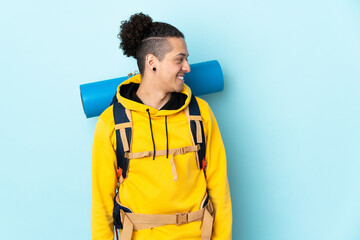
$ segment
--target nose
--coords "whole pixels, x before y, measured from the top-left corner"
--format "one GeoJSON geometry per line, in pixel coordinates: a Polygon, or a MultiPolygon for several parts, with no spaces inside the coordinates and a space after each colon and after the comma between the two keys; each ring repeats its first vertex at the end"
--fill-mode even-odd
{"type": "Polygon", "coordinates": [[[187,73],[189,73],[191,70],[190,66],[188,62],[189,61],[184,61],[184,63],[182,67],[182,70],[187,73]]]}

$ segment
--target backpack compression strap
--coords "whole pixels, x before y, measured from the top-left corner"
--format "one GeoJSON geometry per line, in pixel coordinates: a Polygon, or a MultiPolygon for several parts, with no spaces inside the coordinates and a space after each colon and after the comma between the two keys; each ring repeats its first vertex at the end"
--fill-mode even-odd
{"type": "Polygon", "coordinates": [[[197,163],[199,168],[205,170],[206,168],[206,163],[205,158],[206,148],[204,132],[202,119],[197,101],[194,95],[192,94],[188,109],[189,112],[187,113],[190,124],[190,127],[192,135],[194,145],[200,145],[200,149],[197,153],[197,163]]]}
{"type": "Polygon", "coordinates": [[[137,213],[127,212],[120,208],[121,222],[122,220],[123,230],[121,234],[120,240],[132,240],[133,231],[153,228],[172,224],[173,225],[181,225],[193,222],[202,221],[202,227],[201,240],[211,240],[215,210],[210,198],[207,198],[206,204],[201,207],[201,209],[193,212],[187,212],[172,214],[141,214],[137,213]]]}
{"type": "Polygon", "coordinates": [[[131,114],[129,110],[124,108],[117,100],[115,95],[113,102],[112,101],[113,107],[113,112],[115,125],[116,137],[116,144],[117,150],[116,148],[117,164],[118,168],[119,184],[127,177],[127,172],[129,163],[129,159],[125,157],[125,153],[130,153],[130,147],[132,136],[132,131],[131,114]]]}

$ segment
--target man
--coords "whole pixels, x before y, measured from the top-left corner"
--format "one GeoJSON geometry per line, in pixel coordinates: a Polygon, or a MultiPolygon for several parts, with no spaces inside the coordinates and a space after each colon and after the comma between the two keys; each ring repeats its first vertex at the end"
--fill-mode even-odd
{"type": "Polygon", "coordinates": [[[211,109],[204,100],[192,97],[190,88],[184,84],[184,75],[191,70],[187,60],[189,55],[183,34],[176,28],[166,23],[154,22],[148,15],[140,14],[131,15],[130,21],[123,21],[119,36],[124,55],[136,57],[140,73],[119,85],[114,103],[99,116],[95,131],[92,158],[92,208],[91,217],[92,239],[113,239],[114,222],[121,230],[121,239],[231,239],[232,217],[231,203],[226,168],[226,156],[219,129],[211,109]],[[128,135],[116,135],[125,124],[115,122],[113,113],[118,111],[118,105],[124,108],[131,127],[131,139],[127,139],[128,135]],[[189,105],[197,105],[201,115],[193,118],[189,112],[189,105]],[[205,159],[200,159],[199,137],[203,136],[203,145],[206,150],[205,159]],[[129,163],[125,166],[118,166],[118,158],[125,156],[129,163]],[[196,133],[190,130],[189,123],[191,119],[196,119],[196,133]],[[117,154],[120,142],[125,154],[117,154]]]}

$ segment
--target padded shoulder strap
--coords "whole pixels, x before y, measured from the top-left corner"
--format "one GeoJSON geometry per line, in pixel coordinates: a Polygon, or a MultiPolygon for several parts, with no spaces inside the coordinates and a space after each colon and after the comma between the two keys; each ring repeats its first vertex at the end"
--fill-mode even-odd
{"type": "Polygon", "coordinates": [[[203,125],[202,117],[201,116],[199,107],[196,99],[194,95],[192,94],[190,103],[189,104],[189,105],[190,126],[195,145],[199,144],[201,149],[197,152],[199,161],[199,165],[200,169],[204,169],[206,167],[205,160],[206,147],[205,140],[203,125]]]}
{"type": "Polygon", "coordinates": [[[130,152],[130,147],[132,135],[131,122],[128,117],[126,113],[127,110],[123,107],[123,105],[118,102],[115,95],[113,102],[112,101],[113,107],[113,112],[115,125],[116,137],[116,142],[117,150],[116,148],[117,163],[119,178],[122,174],[123,179],[126,179],[127,173],[129,163],[129,159],[125,157],[125,152],[130,152]]]}

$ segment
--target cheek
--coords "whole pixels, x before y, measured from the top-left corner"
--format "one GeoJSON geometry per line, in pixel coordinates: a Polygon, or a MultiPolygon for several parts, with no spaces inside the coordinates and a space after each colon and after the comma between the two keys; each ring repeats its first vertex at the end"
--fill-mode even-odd
{"type": "Polygon", "coordinates": [[[167,69],[166,69],[164,73],[166,75],[164,76],[168,78],[172,78],[179,72],[173,69],[169,69],[171,68],[167,69]]]}
{"type": "Polygon", "coordinates": [[[177,66],[173,64],[164,64],[162,67],[162,76],[167,79],[176,77],[176,76],[181,70],[182,69],[177,66]]]}

